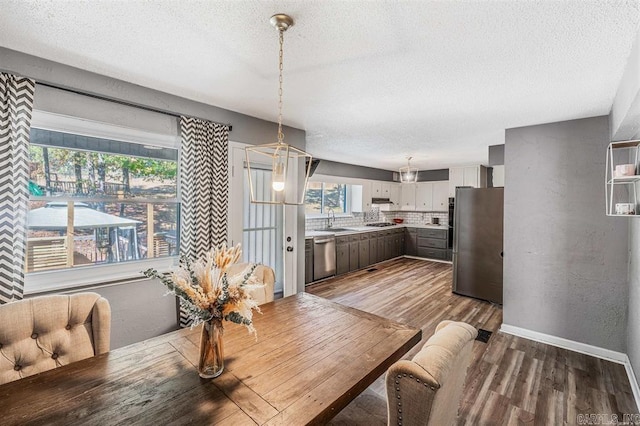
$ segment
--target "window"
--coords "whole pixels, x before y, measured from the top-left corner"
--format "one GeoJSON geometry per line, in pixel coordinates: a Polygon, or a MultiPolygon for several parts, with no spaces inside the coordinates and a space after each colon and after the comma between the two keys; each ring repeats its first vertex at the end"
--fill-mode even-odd
{"type": "Polygon", "coordinates": [[[330,209],[335,213],[349,213],[347,199],[348,185],[344,184],[317,182],[309,182],[307,188],[305,195],[305,213],[308,215],[327,213],[330,209]]]}
{"type": "Polygon", "coordinates": [[[27,222],[27,243],[26,272],[30,273],[112,265],[155,258],[165,258],[177,255],[179,243],[178,233],[177,164],[178,150],[48,130],[32,128],[30,138],[30,198],[27,222]]]}

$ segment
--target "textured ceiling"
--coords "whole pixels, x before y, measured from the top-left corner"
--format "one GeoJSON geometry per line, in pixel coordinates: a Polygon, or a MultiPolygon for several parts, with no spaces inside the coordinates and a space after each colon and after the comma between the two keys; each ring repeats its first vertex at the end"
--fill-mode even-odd
{"type": "Polygon", "coordinates": [[[284,123],[307,130],[307,151],[320,158],[393,170],[406,163],[405,156],[413,156],[412,164],[425,169],[487,162],[487,145],[504,143],[504,128],[608,114],[639,24],[640,8],[639,1],[345,1],[325,0],[303,1],[214,1],[132,0],[52,1],[0,0],[0,45],[73,66],[236,111],[275,121],[277,94],[277,33],[267,22],[274,12],[289,13],[297,22],[285,35],[284,123]]]}

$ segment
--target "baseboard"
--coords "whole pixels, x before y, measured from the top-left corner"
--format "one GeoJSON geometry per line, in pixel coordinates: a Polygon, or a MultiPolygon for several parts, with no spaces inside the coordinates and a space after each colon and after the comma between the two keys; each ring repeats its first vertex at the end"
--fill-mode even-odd
{"type": "Polygon", "coordinates": [[[428,258],[414,256],[412,255],[403,255],[404,258],[414,259],[419,260],[423,260],[440,263],[451,264],[452,264],[452,261],[441,260],[428,258]]]}
{"type": "Polygon", "coordinates": [[[629,358],[625,354],[626,360],[625,364],[625,369],[627,373],[637,407],[640,411],[640,387],[629,358]]]}
{"type": "Polygon", "coordinates": [[[554,346],[617,363],[624,365],[631,387],[637,408],[640,408],[640,388],[627,354],[559,337],[526,329],[506,324],[502,324],[499,330],[505,333],[554,346]]]}

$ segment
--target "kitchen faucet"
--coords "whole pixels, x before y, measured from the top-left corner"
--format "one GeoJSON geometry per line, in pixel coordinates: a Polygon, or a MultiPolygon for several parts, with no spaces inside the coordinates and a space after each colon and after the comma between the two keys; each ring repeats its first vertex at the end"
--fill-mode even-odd
{"type": "Polygon", "coordinates": [[[331,228],[332,227],[334,222],[335,222],[335,213],[333,209],[334,208],[331,208],[327,207],[327,228],[331,228]]]}

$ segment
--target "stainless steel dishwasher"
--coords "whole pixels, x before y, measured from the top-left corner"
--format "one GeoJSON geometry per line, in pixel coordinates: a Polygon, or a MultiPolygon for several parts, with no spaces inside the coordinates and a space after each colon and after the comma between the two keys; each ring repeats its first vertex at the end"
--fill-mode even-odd
{"type": "Polygon", "coordinates": [[[328,235],[326,236],[317,236],[313,238],[313,280],[315,281],[335,275],[336,271],[336,254],[335,235],[328,235]]]}

